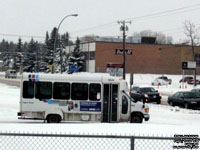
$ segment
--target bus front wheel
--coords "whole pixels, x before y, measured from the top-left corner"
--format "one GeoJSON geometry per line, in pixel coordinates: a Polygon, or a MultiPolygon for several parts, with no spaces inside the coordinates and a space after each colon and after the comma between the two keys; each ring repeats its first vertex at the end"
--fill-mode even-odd
{"type": "Polygon", "coordinates": [[[48,115],[47,120],[48,123],[59,123],[61,121],[61,117],[59,115],[51,114],[52,115],[48,115]]]}
{"type": "Polygon", "coordinates": [[[143,119],[140,115],[133,115],[131,119],[131,123],[142,123],[143,119]]]}

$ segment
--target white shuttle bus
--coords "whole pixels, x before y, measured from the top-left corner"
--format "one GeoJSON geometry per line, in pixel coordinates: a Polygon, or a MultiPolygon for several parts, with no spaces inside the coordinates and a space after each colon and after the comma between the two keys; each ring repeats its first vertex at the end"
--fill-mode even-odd
{"type": "Polygon", "coordinates": [[[132,99],[131,99],[127,93],[128,91],[128,86],[126,81],[118,78],[107,75],[91,74],[74,74],[70,75],[66,74],[50,74],[24,73],[21,78],[20,110],[18,113],[19,119],[38,119],[46,121],[46,119],[48,123],[58,123],[62,121],[80,121],[103,122],[125,122],[129,121],[132,123],[142,123],[143,120],[148,121],[150,117],[149,114],[149,108],[147,104],[140,102],[136,102],[132,99]]]}

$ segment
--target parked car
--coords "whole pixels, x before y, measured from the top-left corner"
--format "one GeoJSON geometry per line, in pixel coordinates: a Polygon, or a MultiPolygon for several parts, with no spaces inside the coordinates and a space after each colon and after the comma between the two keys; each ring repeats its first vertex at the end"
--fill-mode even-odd
{"type": "MultiPolygon", "coordinates": [[[[189,84],[194,84],[194,78],[189,76],[182,78],[179,82],[179,83],[184,82],[188,83],[189,84]]],[[[196,80],[196,84],[199,84],[200,82],[199,80],[196,80]]]]}
{"type": "Polygon", "coordinates": [[[16,70],[7,70],[5,73],[5,78],[17,78],[17,74],[16,70]]]}
{"type": "Polygon", "coordinates": [[[185,108],[199,108],[200,106],[200,94],[197,92],[185,91],[183,92],[177,92],[173,95],[169,97],[168,98],[168,104],[172,106],[181,106],[185,108]]]}
{"type": "Polygon", "coordinates": [[[133,87],[132,88],[132,89],[130,93],[130,95],[133,99],[137,101],[141,101],[145,102],[146,100],[146,98],[144,94],[140,92],[139,87],[135,87],[137,86],[133,87]]]}
{"type": "Polygon", "coordinates": [[[192,89],[191,92],[196,92],[200,93],[200,89],[192,89]]]}
{"type": "Polygon", "coordinates": [[[165,85],[173,83],[172,82],[172,81],[170,78],[169,80],[167,76],[160,76],[162,77],[157,77],[152,83],[152,85],[165,85]]]}
{"type": "MultiPolygon", "coordinates": [[[[139,98],[138,99],[142,100],[140,101],[145,100],[147,102],[157,102],[155,103],[160,104],[161,102],[161,96],[154,88],[150,87],[134,87],[131,89],[133,89],[131,93],[138,93],[139,97],[138,95],[139,98]]],[[[137,96],[136,94],[131,94],[132,99],[133,98],[136,98],[137,96]]]]}

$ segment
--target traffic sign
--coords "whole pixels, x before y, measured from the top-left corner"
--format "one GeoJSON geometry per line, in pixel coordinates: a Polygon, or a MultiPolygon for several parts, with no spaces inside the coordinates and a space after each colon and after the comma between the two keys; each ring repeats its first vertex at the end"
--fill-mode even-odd
{"type": "Polygon", "coordinates": [[[75,71],[76,73],[79,69],[79,67],[75,65],[70,65],[69,68],[70,71],[75,71]]]}
{"type": "MultiPolygon", "coordinates": [[[[115,54],[118,55],[122,55],[124,50],[122,49],[115,49],[115,54]]],[[[130,55],[132,55],[132,49],[125,49],[125,54],[130,55]]]]}

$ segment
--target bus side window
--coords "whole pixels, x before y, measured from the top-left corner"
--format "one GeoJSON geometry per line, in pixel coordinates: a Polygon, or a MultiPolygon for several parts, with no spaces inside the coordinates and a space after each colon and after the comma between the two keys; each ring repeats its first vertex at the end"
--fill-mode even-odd
{"type": "Polygon", "coordinates": [[[23,98],[34,98],[34,82],[24,81],[23,84],[23,98]]]}
{"type": "Polygon", "coordinates": [[[88,84],[86,83],[72,83],[71,95],[71,99],[74,100],[88,100],[88,84]]]}
{"type": "Polygon", "coordinates": [[[62,99],[66,100],[70,99],[70,83],[56,82],[53,84],[53,97],[54,99],[58,99],[62,100],[60,99],[64,100],[62,99]]]}
{"type": "Polygon", "coordinates": [[[52,83],[50,82],[36,82],[36,84],[35,97],[39,99],[51,99],[52,97],[52,83]]]}
{"type": "Polygon", "coordinates": [[[100,100],[101,98],[101,84],[97,84],[91,83],[89,87],[90,87],[89,90],[89,99],[92,100],[100,100]]]}

